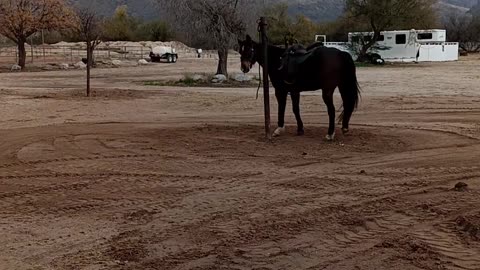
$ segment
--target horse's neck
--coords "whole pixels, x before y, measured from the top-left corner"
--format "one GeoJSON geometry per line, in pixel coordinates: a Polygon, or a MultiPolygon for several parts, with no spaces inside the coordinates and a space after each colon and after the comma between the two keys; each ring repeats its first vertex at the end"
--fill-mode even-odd
{"type": "MultiPolygon", "coordinates": [[[[269,45],[268,48],[268,70],[270,75],[274,74],[274,73],[278,72],[278,68],[280,67],[280,59],[284,51],[283,49],[278,47],[269,45]]],[[[263,67],[264,60],[263,49],[262,45],[258,43],[257,47],[258,45],[257,49],[262,53],[259,54],[260,56],[258,60],[259,64],[263,67]]]]}

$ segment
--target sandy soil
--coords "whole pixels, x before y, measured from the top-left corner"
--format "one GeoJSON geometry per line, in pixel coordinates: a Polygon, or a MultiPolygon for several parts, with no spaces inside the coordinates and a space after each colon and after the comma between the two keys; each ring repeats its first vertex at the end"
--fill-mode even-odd
{"type": "MultiPolygon", "coordinates": [[[[471,57],[458,62],[387,67],[360,68],[358,74],[363,90],[362,104],[353,119],[352,133],[346,137],[339,135],[334,143],[324,141],[327,117],[320,93],[302,95],[302,106],[307,135],[297,138],[292,114],[288,113],[288,134],[271,142],[263,140],[262,100],[255,100],[255,89],[184,88],[144,86],[141,81],[179,78],[185,73],[215,71],[215,60],[186,60],[175,65],[162,64],[135,68],[99,69],[94,71],[95,98],[82,98],[84,74],[80,71],[0,74],[0,269],[365,269],[480,269],[480,115],[479,58],[471,57]],[[457,182],[465,182],[469,187],[454,189],[457,182]]],[[[232,59],[231,71],[239,70],[238,59],[232,59]]]]}

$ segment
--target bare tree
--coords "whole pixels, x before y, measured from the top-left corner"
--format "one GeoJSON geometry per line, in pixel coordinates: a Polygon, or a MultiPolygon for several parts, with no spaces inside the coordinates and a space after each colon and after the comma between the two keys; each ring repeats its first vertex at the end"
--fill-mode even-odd
{"type": "Polygon", "coordinates": [[[77,24],[76,31],[79,36],[86,42],[87,52],[87,96],[89,97],[91,94],[90,88],[91,68],[93,64],[93,60],[94,52],[95,48],[101,43],[101,38],[103,34],[103,21],[95,11],[91,8],[87,7],[88,8],[79,8],[76,10],[77,16],[77,24]]]}
{"type": "Polygon", "coordinates": [[[19,53],[19,59],[18,64],[23,68],[25,67],[26,57],[26,53],[25,44],[28,38],[40,30],[62,30],[72,26],[73,13],[64,0],[0,0],[0,33],[17,44],[19,53]]]}
{"type": "Polygon", "coordinates": [[[190,34],[203,35],[211,40],[213,46],[218,52],[219,59],[217,71],[217,74],[221,74],[228,75],[227,64],[229,50],[238,36],[246,31],[247,23],[244,16],[249,12],[248,8],[253,6],[254,0],[160,0],[156,0],[161,4],[162,8],[175,12],[176,22],[181,24],[190,34]]]}
{"type": "Polygon", "coordinates": [[[480,17],[469,14],[462,14],[458,12],[452,12],[445,18],[444,25],[447,31],[448,40],[458,42],[461,49],[466,52],[480,52],[480,17]]]}
{"type": "Polygon", "coordinates": [[[363,25],[364,29],[368,29],[373,32],[373,36],[366,42],[362,46],[358,60],[361,61],[366,58],[367,53],[372,46],[374,46],[380,37],[380,32],[396,27],[410,29],[418,27],[430,27],[436,24],[437,17],[434,6],[437,0],[391,0],[387,1],[383,0],[346,0],[346,16],[356,21],[358,24],[363,25]]]}

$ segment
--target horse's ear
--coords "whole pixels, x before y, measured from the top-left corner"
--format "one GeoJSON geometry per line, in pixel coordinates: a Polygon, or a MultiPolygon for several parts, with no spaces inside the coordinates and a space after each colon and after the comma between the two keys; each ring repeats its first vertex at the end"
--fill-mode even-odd
{"type": "Polygon", "coordinates": [[[252,40],[251,36],[247,34],[246,37],[246,42],[252,42],[252,40]]]}

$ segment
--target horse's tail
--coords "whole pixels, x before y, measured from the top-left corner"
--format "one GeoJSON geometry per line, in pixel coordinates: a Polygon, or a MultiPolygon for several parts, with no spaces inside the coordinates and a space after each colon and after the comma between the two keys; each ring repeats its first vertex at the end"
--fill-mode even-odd
{"type": "Polygon", "coordinates": [[[343,100],[343,107],[344,109],[340,116],[338,120],[343,122],[343,127],[348,130],[348,125],[351,117],[353,113],[358,106],[359,101],[361,96],[360,93],[360,87],[357,78],[356,71],[356,67],[352,57],[348,52],[340,52],[342,60],[341,82],[339,86],[340,93],[343,100]]]}

